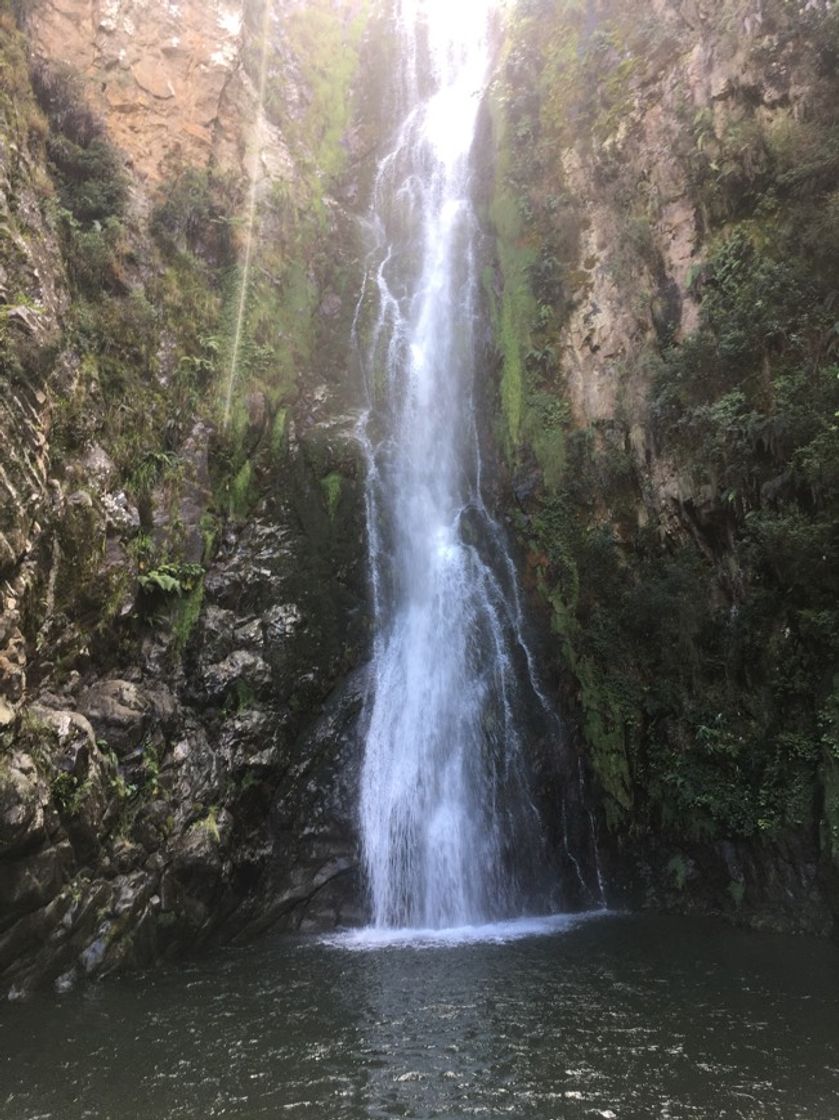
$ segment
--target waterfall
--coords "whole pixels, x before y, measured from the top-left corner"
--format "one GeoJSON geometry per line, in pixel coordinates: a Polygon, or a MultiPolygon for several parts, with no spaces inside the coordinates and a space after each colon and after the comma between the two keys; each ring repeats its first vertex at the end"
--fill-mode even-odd
{"type": "Polygon", "coordinates": [[[523,912],[545,859],[541,824],[532,800],[522,744],[523,711],[545,703],[524,638],[513,566],[481,491],[481,456],[473,396],[480,334],[479,228],[471,200],[471,151],[491,62],[490,23],[492,0],[395,0],[402,59],[394,106],[399,120],[391,150],[378,165],[370,222],[373,248],[368,288],[359,310],[374,306],[367,325],[356,332],[369,403],[360,433],[367,457],[367,519],[375,631],[361,796],[363,852],[375,927],[441,929],[509,918],[523,912]]]}

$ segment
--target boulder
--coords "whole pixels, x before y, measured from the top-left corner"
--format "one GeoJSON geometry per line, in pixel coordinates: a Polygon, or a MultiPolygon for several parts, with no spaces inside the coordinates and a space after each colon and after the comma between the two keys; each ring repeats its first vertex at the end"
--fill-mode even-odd
{"type": "Polygon", "coordinates": [[[141,524],[139,513],[137,509],[130,501],[124,491],[113,492],[102,495],[101,503],[105,514],[106,524],[109,530],[121,535],[129,536],[138,532],[141,524]]]}
{"type": "Polygon", "coordinates": [[[50,762],[57,772],[53,796],[80,865],[88,862],[95,857],[115,818],[117,799],[114,790],[116,773],[113,761],[99,750],[91,723],[78,712],[37,707],[32,711],[49,732],[52,739],[50,762]]]}
{"type": "Polygon", "coordinates": [[[116,679],[96,682],[80,696],[79,707],[92,725],[98,738],[103,739],[120,757],[124,757],[140,746],[149,723],[150,707],[148,699],[139,687],[132,682],[116,679]]]}
{"type": "Polygon", "coordinates": [[[87,451],[82,461],[83,474],[86,479],[95,483],[101,490],[105,490],[112,484],[117,474],[117,469],[112,459],[100,445],[94,444],[87,451]]]}
{"type": "Polygon", "coordinates": [[[49,787],[39,775],[33,759],[23,752],[14,752],[10,758],[0,761],[0,857],[11,855],[31,850],[43,843],[46,837],[45,822],[45,807],[50,799],[49,787]]]}
{"type": "Polygon", "coordinates": [[[26,689],[26,676],[25,671],[27,659],[26,654],[25,642],[20,630],[16,628],[11,634],[5,647],[0,652],[0,695],[7,703],[11,707],[17,704],[23,699],[26,689]]]}
{"type": "Polygon", "coordinates": [[[73,866],[73,854],[69,842],[63,841],[57,845],[48,847],[32,855],[27,855],[17,860],[3,863],[0,873],[0,912],[4,917],[21,915],[37,909],[45,905],[58,895],[73,866]]]}
{"type": "Polygon", "coordinates": [[[248,650],[236,650],[223,660],[207,667],[203,675],[203,684],[208,698],[220,702],[229,695],[234,688],[258,693],[266,688],[271,682],[271,670],[262,658],[248,650]]]}
{"type": "Polygon", "coordinates": [[[235,647],[235,629],[238,619],[233,611],[210,605],[203,611],[200,623],[200,632],[201,660],[208,665],[221,660],[232,652],[235,647]]]}

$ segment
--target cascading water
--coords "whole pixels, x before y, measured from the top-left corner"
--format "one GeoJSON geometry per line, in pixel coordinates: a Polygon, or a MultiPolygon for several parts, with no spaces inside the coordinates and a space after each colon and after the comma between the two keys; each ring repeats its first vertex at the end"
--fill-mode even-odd
{"type": "Polygon", "coordinates": [[[524,912],[544,859],[541,825],[531,797],[520,742],[523,707],[544,701],[521,630],[521,615],[510,559],[482,497],[480,453],[473,396],[479,323],[479,230],[470,198],[470,156],[491,60],[489,29],[492,0],[395,0],[402,59],[398,129],[392,151],[379,163],[371,216],[373,325],[361,354],[370,404],[360,429],[368,460],[367,516],[375,618],[375,640],[361,794],[362,839],[375,927],[443,929],[502,919],[524,912]]]}

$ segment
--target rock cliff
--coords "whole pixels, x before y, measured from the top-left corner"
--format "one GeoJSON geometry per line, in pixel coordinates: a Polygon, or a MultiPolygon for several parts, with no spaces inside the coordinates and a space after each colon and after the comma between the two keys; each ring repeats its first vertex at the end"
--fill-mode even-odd
{"type": "Polygon", "coordinates": [[[187,164],[206,165],[214,154],[229,166],[244,138],[243,125],[254,113],[254,92],[242,63],[244,17],[240,4],[180,5],[66,0],[35,5],[28,20],[29,40],[37,55],[53,63],[63,63],[76,69],[89,83],[92,107],[103,116],[110,137],[123,153],[139,184],[146,186],[167,177],[167,162],[176,157],[187,164]]]}
{"type": "Polygon", "coordinates": [[[335,192],[353,193],[358,168],[352,92],[365,16],[359,3],[213,4],[45,2],[0,8],[0,358],[2,362],[0,578],[0,985],[15,995],[48,980],[66,988],[79,977],[152,960],[222,930],[229,937],[271,922],[335,921],[354,897],[355,833],[333,758],[341,751],[352,773],[354,740],[347,728],[363,681],[354,672],[365,644],[362,526],[344,346],[358,285],[354,228],[335,192]]]}
{"type": "MultiPolygon", "coordinates": [[[[383,94],[389,31],[363,0],[271,0],[266,5],[124,0],[0,0],[0,988],[14,995],[174,954],[211,937],[243,938],[274,924],[308,928],[357,917],[355,796],[367,631],[362,507],[348,344],[362,273],[354,209],[365,199],[383,94]]],[[[839,18],[822,0],[655,0],[642,8],[628,0],[520,0],[499,23],[499,56],[478,157],[483,214],[491,238],[484,287],[498,377],[484,386],[503,464],[501,489],[532,607],[545,623],[540,649],[580,759],[580,797],[588,790],[614,897],[678,909],[715,910],[750,924],[828,932],[835,918],[839,866],[838,529],[839,334],[834,283],[839,255],[839,18]]],[[[551,743],[537,743],[536,770],[549,776],[551,743]]],[[[553,777],[539,793],[550,812],[553,777]]]]}
{"type": "Polygon", "coordinates": [[[722,910],[734,919],[789,928],[828,930],[836,907],[836,563],[837,369],[835,300],[839,25],[834,5],[817,2],[662,0],[643,6],[617,0],[549,3],[520,2],[509,26],[490,107],[497,164],[485,206],[496,237],[496,266],[486,283],[500,355],[499,433],[511,471],[510,517],[526,555],[528,579],[553,628],[557,680],[600,789],[615,882],[635,882],[633,896],[657,905],[722,910]]]}

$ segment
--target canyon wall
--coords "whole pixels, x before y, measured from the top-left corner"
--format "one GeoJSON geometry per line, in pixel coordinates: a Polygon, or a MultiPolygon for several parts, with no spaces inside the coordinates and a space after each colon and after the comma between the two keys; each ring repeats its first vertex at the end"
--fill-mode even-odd
{"type": "MultiPolygon", "coordinates": [[[[300,929],[359,919],[355,809],[368,622],[356,397],[348,345],[364,270],[359,221],[386,103],[387,20],[361,0],[174,5],[161,0],[4,0],[0,15],[0,989],[14,996],[172,955],[214,937],[243,938],[274,924],[300,929]]],[[[839,862],[839,708],[836,693],[839,573],[839,337],[835,283],[839,258],[839,22],[834,5],[814,0],[619,0],[521,0],[498,25],[499,57],[476,156],[479,200],[488,236],[485,406],[499,456],[497,495],[519,552],[542,664],[580,761],[614,902],[710,912],[755,925],[826,933],[834,926],[839,862]]],[[[548,741],[532,745],[547,817],[558,804],[548,741]]],[[[548,831],[564,843],[558,807],[548,831]]]]}
{"type": "Polygon", "coordinates": [[[356,852],[345,784],[352,781],[361,653],[366,646],[362,524],[345,351],[359,283],[357,231],[346,209],[356,195],[364,133],[352,124],[365,6],[357,2],[262,5],[46,0],[0,7],[0,350],[2,377],[0,486],[0,987],[16,996],[45,981],[64,989],[78,978],[149,961],[217,933],[229,937],[278,921],[298,926],[323,916],[334,923],[351,897],[356,852]]]}
{"type": "Polygon", "coordinates": [[[751,924],[826,932],[833,924],[837,895],[837,648],[839,343],[835,286],[839,256],[839,131],[835,109],[839,83],[839,14],[830,3],[774,0],[659,0],[642,6],[623,0],[523,0],[512,15],[489,108],[495,171],[485,175],[485,211],[496,239],[495,264],[485,278],[501,363],[496,425],[510,471],[509,518],[526,558],[527,580],[553,634],[554,678],[600,793],[602,834],[616,884],[636,903],[718,911],[751,924]]]}

